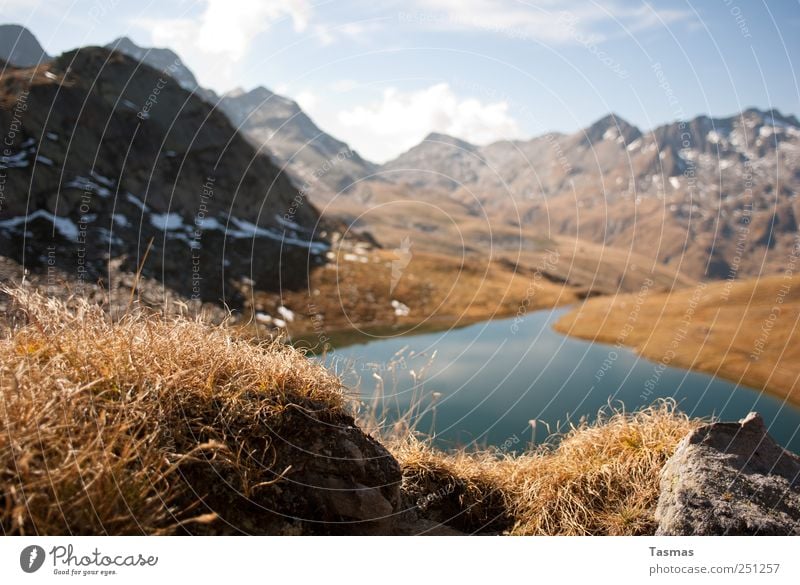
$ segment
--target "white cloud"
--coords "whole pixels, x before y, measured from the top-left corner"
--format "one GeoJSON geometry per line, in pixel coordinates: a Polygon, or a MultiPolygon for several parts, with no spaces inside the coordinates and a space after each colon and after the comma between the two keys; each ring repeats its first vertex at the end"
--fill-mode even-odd
{"type": "Polygon", "coordinates": [[[329,86],[332,91],[338,93],[346,93],[354,90],[360,86],[360,83],[354,80],[350,79],[342,79],[331,82],[329,86]]]}
{"type": "Polygon", "coordinates": [[[360,21],[358,22],[352,22],[344,23],[336,27],[337,31],[343,36],[355,40],[364,40],[364,38],[378,31],[382,30],[382,24],[377,21],[360,21]]]}
{"type": "Polygon", "coordinates": [[[435,131],[455,136],[471,142],[481,144],[504,138],[514,138],[522,136],[517,123],[510,114],[507,102],[501,101],[486,103],[474,98],[459,98],[447,83],[440,83],[421,90],[404,93],[395,88],[386,88],[380,101],[371,104],[359,106],[339,113],[338,121],[345,130],[348,142],[370,160],[383,161],[390,159],[420,142],[428,133],[435,131]]]}
{"type": "Polygon", "coordinates": [[[318,24],[313,27],[313,31],[314,35],[323,46],[328,46],[340,40],[345,40],[363,43],[373,39],[375,34],[383,29],[383,23],[379,20],[371,19],[373,20],[366,20],[342,23],[318,24]]]}
{"type": "Polygon", "coordinates": [[[194,17],[160,19],[146,18],[134,20],[135,24],[150,32],[152,45],[170,47],[190,64],[200,80],[201,84],[217,88],[231,81],[231,61],[241,60],[247,53],[256,37],[267,30],[274,23],[285,18],[291,19],[295,31],[302,32],[307,28],[312,12],[310,0],[205,0],[203,9],[194,17]]]}
{"type": "Polygon", "coordinates": [[[316,25],[313,30],[314,30],[314,35],[323,46],[328,46],[334,43],[335,37],[329,28],[325,26],[321,25],[316,25]]]}
{"type": "Polygon", "coordinates": [[[306,90],[303,90],[295,96],[295,100],[303,110],[307,113],[312,113],[315,109],[318,104],[318,99],[316,95],[310,91],[306,90]]]}
{"type": "Polygon", "coordinates": [[[401,13],[406,21],[445,30],[481,31],[505,35],[511,38],[523,38],[553,43],[573,44],[587,41],[600,42],[607,36],[609,29],[619,35],[622,27],[633,33],[660,26],[690,20],[694,14],[690,11],[677,9],[659,10],[647,4],[635,8],[609,3],[602,4],[560,0],[540,0],[536,5],[518,0],[415,0],[419,10],[401,13]]]}

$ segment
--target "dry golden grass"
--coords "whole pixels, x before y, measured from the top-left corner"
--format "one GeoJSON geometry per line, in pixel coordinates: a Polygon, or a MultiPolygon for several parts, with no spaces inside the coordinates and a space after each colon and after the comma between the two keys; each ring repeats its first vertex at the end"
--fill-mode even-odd
{"type": "Polygon", "coordinates": [[[465,531],[500,530],[513,535],[633,535],[652,534],[655,528],[654,510],[659,494],[659,472],[681,438],[701,423],[676,411],[673,402],[661,402],[649,408],[633,413],[612,412],[602,413],[594,424],[574,428],[553,444],[519,455],[491,452],[446,454],[431,448],[427,443],[408,437],[388,441],[389,448],[401,464],[404,476],[404,490],[413,500],[422,498],[427,507],[437,510],[431,517],[465,531]]]}
{"type": "Polygon", "coordinates": [[[681,439],[700,423],[676,411],[672,403],[665,402],[631,414],[615,412],[601,417],[592,425],[578,428],[568,433],[554,451],[522,464],[518,474],[519,489],[515,514],[517,521],[513,529],[514,534],[588,534],[621,535],[652,534],[655,527],[654,512],[659,493],[659,472],[681,439]]]}
{"type": "Polygon", "coordinates": [[[396,257],[393,251],[376,249],[357,256],[349,252],[341,252],[328,266],[312,272],[307,290],[285,290],[278,293],[257,292],[253,295],[255,309],[275,316],[281,303],[295,312],[295,321],[288,326],[292,336],[305,336],[318,330],[330,334],[354,327],[398,326],[398,333],[421,325],[437,323],[448,326],[515,314],[524,300],[530,310],[574,303],[578,298],[577,289],[547,280],[480,257],[453,258],[449,255],[415,250],[396,287],[392,289],[392,262],[396,257]],[[407,305],[410,310],[409,316],[397,316],[391,302],[395,299],[407,305]],[[353,261],[354,257],[365,258],[367,262],[353,261]]]}
{"type": "Polygon", "coordinates": [[[650,292],[640,296],[636,294],[594,299],[564,316],[556,325],[556,330],[587,339],[611,343],[622,343],[653,360],[710,373],[785,397],[795,404],[800,404],[800,336],[797,331],[800,320],[800,277],[776,276],[735,282],[721,282],[682,289],[669,293],[650,292]]]}
{"type": "Polygon", "coordinates": [[[202,461],[204,470],[213,469],[215,483],[226,483],[247,498],[282,472],[263,464],[272,440],[268,430],[277,427],[292,405],[323,417],[344,411],[346,404],[339,381],[292,349],[278,344],[262,347],[232,338],[223,327],[212,327],[180,317],[164,318],[134,310],[114,321],[99,306],[80,299],[61,302],[19,289],[7,291],[27,323],[0,340],[0,481],[0,528],[4,534],[134,534],[171,533],[187,523],[214,520],[200,501],[205,495],[191,464],[202,461]]]}

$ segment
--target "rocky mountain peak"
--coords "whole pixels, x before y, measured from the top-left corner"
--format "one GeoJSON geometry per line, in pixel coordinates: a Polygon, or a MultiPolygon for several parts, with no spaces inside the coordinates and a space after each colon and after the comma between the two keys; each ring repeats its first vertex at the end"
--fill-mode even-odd
{"type": "Polygon", "coordinates": [[[319,128],[294,100],[277,94],[265,87],[260,86],[248,91],[238,89],[225,95],[218,106],[246,135],[251,142],[260,148],[266,148],[274,159],[290,171],[296,184],[319,198],[325,198],[347,189],[356,181],[372,172],[376,165],[363,159],[345,143],[329,135],[319,128]]]}
{"type": "Polygon", "coordinates": [[[423,143],[442,143],[454,146],[466,150],[473,151],[477,149],[476,146],[464,140],[445,134],[437,132],[431,132],[424,138],[423,143]]]}
{"type": "MultiPolygon", "coordinates": [[[[272,111],[279,109],[282,115],[293,115],[301,113],[301,109],[295,101],[275,93],[263,86],[259,86],[249,91],[239,88],[225,95],[225,100],[229,105],[238,104],[238,108],[243,111],[256,109],[265,104],[272,111]]],[[[237,108],[227,108],[233,111],[237,108]]]]}
{"type": "Polygon", "coordinates": [[[35,36],[24,26],[16,24],[2,24],[0,28],[0,59],[14,66],[21,67],[29,67],[49,61],[51,57],[47,54],[35,36]]]}
{"type": "Polygon", "coordinates": [[[147,51],[133,42],[129,37],[125,36],[116,39],[107,45],[110,49],[112,47],[115,49],[123,52],[134,58],[142,58],[146,55],[147,51]]]}
{"type": "Polygon", "coordinates": [[[127,36],[117,38],[105,47],[120,52],[156,69],[167,73],[176,80],[183,88],[191,91],[198,89],[199,85],[192,71],[186,66],[175,52],[167,48],[145,48],[138,45],[127,36]]]}
{"type": "Polygon", "coordinates": [[[756,108],[748,108],[742,112],[742,117],[746,119],[754,119],[768,125],[777,126],[783,126],[787,125],[796,127],[800,126],[800,123],[794,115],[783,115],[778,109],[774,108],[763,110],[756,108]]]}
{"type": "Polygon", "coordinates": [[[604,140],[616,140],[622,138],[621,142],[629,144],[642,136],[641,131],[636,127],[625,120],[617,114],[610,113],[597,121],[584,130],[587,140],[591,143],[595,143],[604,140]]]}

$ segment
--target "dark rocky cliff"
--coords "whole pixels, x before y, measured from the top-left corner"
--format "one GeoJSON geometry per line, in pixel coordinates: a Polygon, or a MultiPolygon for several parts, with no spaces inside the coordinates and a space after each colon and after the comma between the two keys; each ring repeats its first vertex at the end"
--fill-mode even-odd
{"type": "Polygon", "coordinates": [[[223,114],[184,88],[169,75],[122,54],[95,46],[64,54],[38,69],[6,68],[0,76],[0,125],[4,141],[0,167],[3,194],[0,198],[0,243],[5,254],[33,268],[56,265],[89,281],[104,275],[109,258],[124,258],[123,269],[135,270],[153,240],[144,272],[184,295],[211,301],[237,302],[230,285],[246,278],[262,289],[302,286],[310,269],[321,263],[328,245],[317,233],[319,213],[294,187],[288,177],[238,133],[223,114]]]}

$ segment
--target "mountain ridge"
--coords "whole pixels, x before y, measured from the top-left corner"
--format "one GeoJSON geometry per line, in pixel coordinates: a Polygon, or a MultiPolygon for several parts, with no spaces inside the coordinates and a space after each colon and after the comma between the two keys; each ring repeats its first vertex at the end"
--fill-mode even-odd
{"type": "Polygon", "coordinates": [[[381,168],[383,179],[424,192],[447,191],[446,197],[470,207],[474,213],[509,218],[519,215],[523,226],[535,232],[580,238],[600,244],[632,249],[658,262],[676,267],[692,278],[733,278],[779,272],[787,254],[791,256],[800,212],[800,127],[795,116],[773,109],[748,108],[724,119],[702,116],[663,125],[645,133],[611,113],[588,127],[568,135],[547,134],[525,141],[510,142],[498,141],[467,152],[446,142],[424,141],[381,168]]]}
{"type": "Polygon", "coordinates": [[[381,167],[392,164],[409,152],[426,142],[436,142],[459,146],[469,150],[476,150],[485,149],[500,144],[523,144],[549,137],[561,137],[582,133],[589,137],[590,142],[602,140],[602,135],[609,129],[621,129],[624,133],[631,132],[631,137],[625,140],[631,142],[636,139],[676,125],[683,125],[702,120],[708,120],[711,124],[719,125],[753,114],[773,119],[777,122],[789,124],[800,128],[800,122],[794,114],[789,113],[785,114],[776,108],[763,109],[751,106],[736,113],[724,116],[712,116],[708,114],[700,114],[692,118],[674,120],[660,124],[648,130],[644,131],[618,114],[611,112],[599,118],[588,125],[569,134],[558,131],[547,132],[526,138],[503,138],[480,145],[472,143],[465,139],[452,135],[436,131],[429,132],[421,141],[396,157],[380,165],[381,167]]]}
{"type": "Polygon", "coordinates": [[[375,170],[377,165],[364,159],[347,144],[321,130],[294,100],[275,93],[261,85],[248,91],[237,88],[220,96],[212,90],[199,86],[193,74],[176,53],[168,49],[149,49],[138,46],[125,36],[107,45],[158,69],[167,70],[187,89],[194,91],[225,114],[257,149],[266,149],[280,167],[289,173],[296,187],[321,202],[332,198],[375,170]]]}
{"type": "MultiPolygon", "coordinates": [[[[549,133],[526,140],[502,140],[479,146],[440,132],[430,132],[421,143],[381,166],[365,161],[345,143],[325,134],[295,102],[260,86],[249,91],[237,90],[211,100],[258,151],[266,151],[303,194],[326,206],[326,213],[343,218],[360,217],[352,205],[400,197],[455,205],[470,218],[490,217],[544,237],[564,236],[634,251],[658,263],[676,268],[691,278],[735,278],[780,270],[785,254],[790,254],[800,215],[800,129],[796,116],[771,108],[748,107],[737,114],[723,117],[701,116],[660,125],[645,132],[612,111],[581,130],[569,134],[549,133]]],[[[134,51],[127,39],[119,39],[117,45],[134,51]]],[[[180,59],[166,48],[161,57],[180,59]]],[[[409,225],[425,224],[410,218],[409,225]]],[[[359,229],[369,227],[365,219],[359,229]]]]}
{"type": "MultiPolygon", "coordinates": [[[[160,70],[167,70],[186,89],[195,91],[212,104],[219,101],[218,106],[234,119],[242,120],[253,114],[255,109],[271,101],[270,106],[277,104],[291,111],[291,115],[302,115],[301,125],[316,129],[313,135],[303,135],[308,141],[332,139],[337,148],[330,152],[330,147],[322,149],[330,156],[345,153],[361,167],[364,176],[384,167],[388,168],[409,151],[381,164],[376,164],[364,158],[342,141],[333,137],[321,130],[300,107],[295,100],[275,93],[262,85],[249,90],[237,88],[220,96],[214,91],[200,86],[190,68],[185,65],[178,54],[168,48],[144,48],[126,36],[122,36],[104,46],[121,51],[160,70]],[[251,111],[243,112],[237,110],[236,102],[240,102],[249,95],[251,111]]],[[[713,116],[709,113],[701,114],[693,118],[672,120],[644,131],[615,112],[610,112],[576,132],[583,132],[591,143],[601,140],[604,133],[615,128],[622,131],[623,139],[629,143],[642,136],[657,133],[676,124],[686,124],[705,119],[713,125],[724,124],[735,118],[751,114],[771,117],[776,121],[796,126],[800,125],[795,114],[783,114],[776,108],[761,108],[750,106],[730,115],[713,116]]],[[[439,142],[455,144],[467,150],[485,149],[501,144],[524,144],[547,137],[572,135],[559,132],[551,132],[522,139],[501,139],[482,145],[476,145],[463,138],[432,130],[416,147],[426,142],[439,142]]],[[[252,141],[258,145],[266,145],[268,132],[274,133],[276,128],[255,128],[256,124],[250,124],[250,130],[260,136],[252,141]]],[[[0,25],[31,39],[41,48],[39,42],[30,30],[20,25],[0,25]]],[[[285,149],[278,148],[284,151],[281,156],[276,157],[279,163],[292,167],[288,162],[295,153],[287,154],[285,149]]],[[[0,28],[0,39],[7,40],[10,34],[0,28]]],[[[331,188],[345,186],[345,182],[332,183],[331,188]]],[[[41,49],[46,59],[51,58],[41,49]]]]}

